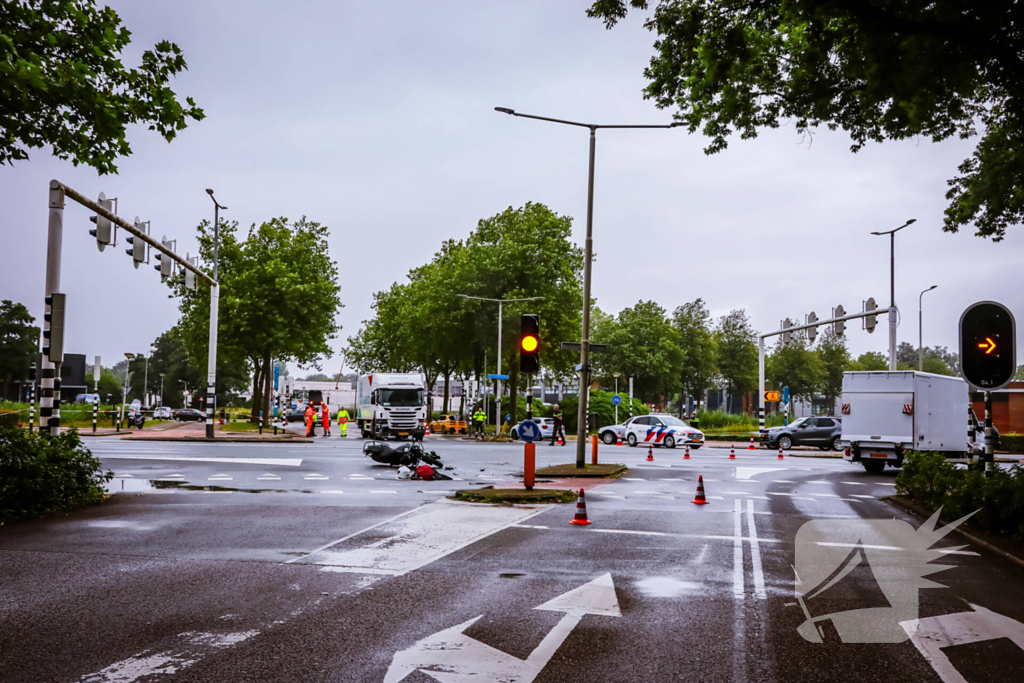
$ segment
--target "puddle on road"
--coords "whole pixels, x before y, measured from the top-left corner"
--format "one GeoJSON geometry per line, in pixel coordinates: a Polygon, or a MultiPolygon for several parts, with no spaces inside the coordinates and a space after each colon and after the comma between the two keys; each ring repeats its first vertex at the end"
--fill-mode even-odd
{"type": "MultiPolygon", "coordinates": [[[[123,493],[138,493],[164,491],[190,491],[223,492],[268,493],[282,493],[295,492],[284,489],[265,489],[235,488],[212,485],[194,485],[181,481],[169,480],[126,479],[118,478],[108,483],[106,487],[107,492],[112,494],[123,493]]],[[[297,492],[312,493],[312,491],[305,490],[297,492]]]]}
{"type": "Polygon", "coordinates": [[[635,585],[641,592],[650,597],[660,597],[671,598],[695,592],[703,588],[703,584],[691,582],[682,581],[669,577],[652,577],[635,582],[635,585]]]}

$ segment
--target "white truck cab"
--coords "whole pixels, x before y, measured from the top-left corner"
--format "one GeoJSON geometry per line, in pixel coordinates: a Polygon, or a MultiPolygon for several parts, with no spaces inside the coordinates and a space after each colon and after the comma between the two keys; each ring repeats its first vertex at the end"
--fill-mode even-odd
{"type": "Polygon", "coordinates": [[[940,452],[951,458],[965,457],[968,450],[969,397],[968,384],[962,378],[911,371],[843,372],[842,397],[842,443],[845,449],[844,458],[851,462],[859,462],[870,472],[881,472],[887,464],[897,467],[902,466],[904,454],[915,450],[940,452]]]}
{"type": "Polygon", "coordinates": [[[425,376],[420,373],[373,373],[360,376],[357,389],[357,425],[363,438],[384,438],[393,437],[401,439],[410,438],[421,441],[426,431],[427,414],[425,376]]]}

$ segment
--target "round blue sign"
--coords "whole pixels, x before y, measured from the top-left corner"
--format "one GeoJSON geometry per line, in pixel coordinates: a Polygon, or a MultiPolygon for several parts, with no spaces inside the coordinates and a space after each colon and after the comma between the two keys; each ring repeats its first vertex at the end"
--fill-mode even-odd
{"type": "Polygon", "coordinates": [[[519,438],[526,442],[531,442],[540,437],[540,426],[536,423],[530,420],[526,420],[519,424],[517,430],[519,438]]]}
{"type": "Polygon", "coordinates": [[[613,396],[612,401],[613,405],[619,405],[621,402],[621,397],[617,394],[613,396]]]}

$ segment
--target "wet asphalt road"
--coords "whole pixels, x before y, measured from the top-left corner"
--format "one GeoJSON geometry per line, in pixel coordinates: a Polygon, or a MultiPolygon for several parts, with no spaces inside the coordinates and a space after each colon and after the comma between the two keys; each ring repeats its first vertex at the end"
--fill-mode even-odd
{"type": "MultiPolygon", "coordinates": [[[[450,502],[445,496],[457,488],[501,483],[521,469],[522,445],[488,445],[439,438],[427,439],[461,480],[448,482],[397,481],[392,470],[374,465],[359,452],[360,440],[320,439],[311,444],[186,444],[91,440],[89,446],[116,475],[110,502],[65,516],[3,527],[0,538],[0,681],[454,681],[475,680],[598,681],[940,681],[1003,681],[1024,679],[1024,570],[969,544],[938,561],[953,568],[928,577],[949,588],[919,590],[921,623],[952,633],[973,629],[979,642],[954,645],[927,657],[912,643],[844,643],[831,621],[821,622],[824,643],[809,643],[796,631],[806,617],[794,597],[795,538],[802,525],[811,521],[907,520],[914,529],[922,523],[879,499],[893,492],[894,470],[875,476],[840,460],[738,450],[735,461],[722,449],[703,448],[684,461],[681,450],[655,450],[652,464],[642,449],[602,447],[602,460],[632,466],[625,478],[592,486],[586,493],[591,526],[571,526],[573,506],[498,508],[450,502]],[[586,612],[588,600],[563,597],[565,612],[535,609],[608,574],[615,590],[600,594],[616,608],[586,612]],[[692,505],[697,476],[703,475],[710,505],[692,505]],[[428,640],[448,631],[446,650],[428,640]],[[523,674],[523,661],[540,664],[523,674]]],[[[812,609],[812,615],[888,604],[871,574],[855,569],[812,609]]],[[[572,447],[538,446],[538,465],[571,460],[572,447]]],[[[900,555],[900,548],[867,538],[873,560],[900,555]]],[[[965,542],[953,534],[937,546],[958,547],[965,542]]]]}

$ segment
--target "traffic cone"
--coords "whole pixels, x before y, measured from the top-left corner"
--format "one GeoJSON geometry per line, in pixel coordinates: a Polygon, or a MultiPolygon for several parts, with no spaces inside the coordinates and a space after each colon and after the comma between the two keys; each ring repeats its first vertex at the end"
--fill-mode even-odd
{"type": "Polygon", "coordinates": [[[429,425],[426,425],[425,428],[424,436],[428,436],[431,434],[429,425]]]}
{"type": "Polygon", "coordinates": [[[618,446],[622,446],[623,445],[623,441],[621,433],[618,436],[616,445],[618,446]]]}
{"type": "Polygon", "coordinates": [[[572,524],[581,525],[587,525],[591,524],[587,517],[584,489],[581,488],[578,495],[577,508],[574,518],[571,522],[572,524]]]}
{"type": "Polygon", "coordinates": [[[646,461],[654,461],[653,454],[653,446],[649,444],[649,451],[647,456],[646,461]]]}
{"type": "Polygon", "coordinates": [[[695,504],[707,504],[710,502],[706,500],[702,477],[702,475],[699,475],[697,489],[695,498],[692,502],[695,504]]]}
{"type": "Polygon", "coordinates": [[[684,458],[685,459],[690,459],[690,449],[688,443],[685,447],[684,458]]]}
{"type": "Polygon", "coordinates": [[[736,459],[734,447],[734,444],[731,444],[730,450],[730,454],[729,459],[736,459]]]}
{"type": "Polygon", "coordinates": [[[756,448],[753,435],[752,437],[751,435],[750,443],[747,449],[753,451],[757,449],[756,448]]]}
{"type": "Polygon", "coordinates": [[[780,445],[778,454],[777,459],[784,459],[782,447],[780,445]]]}

